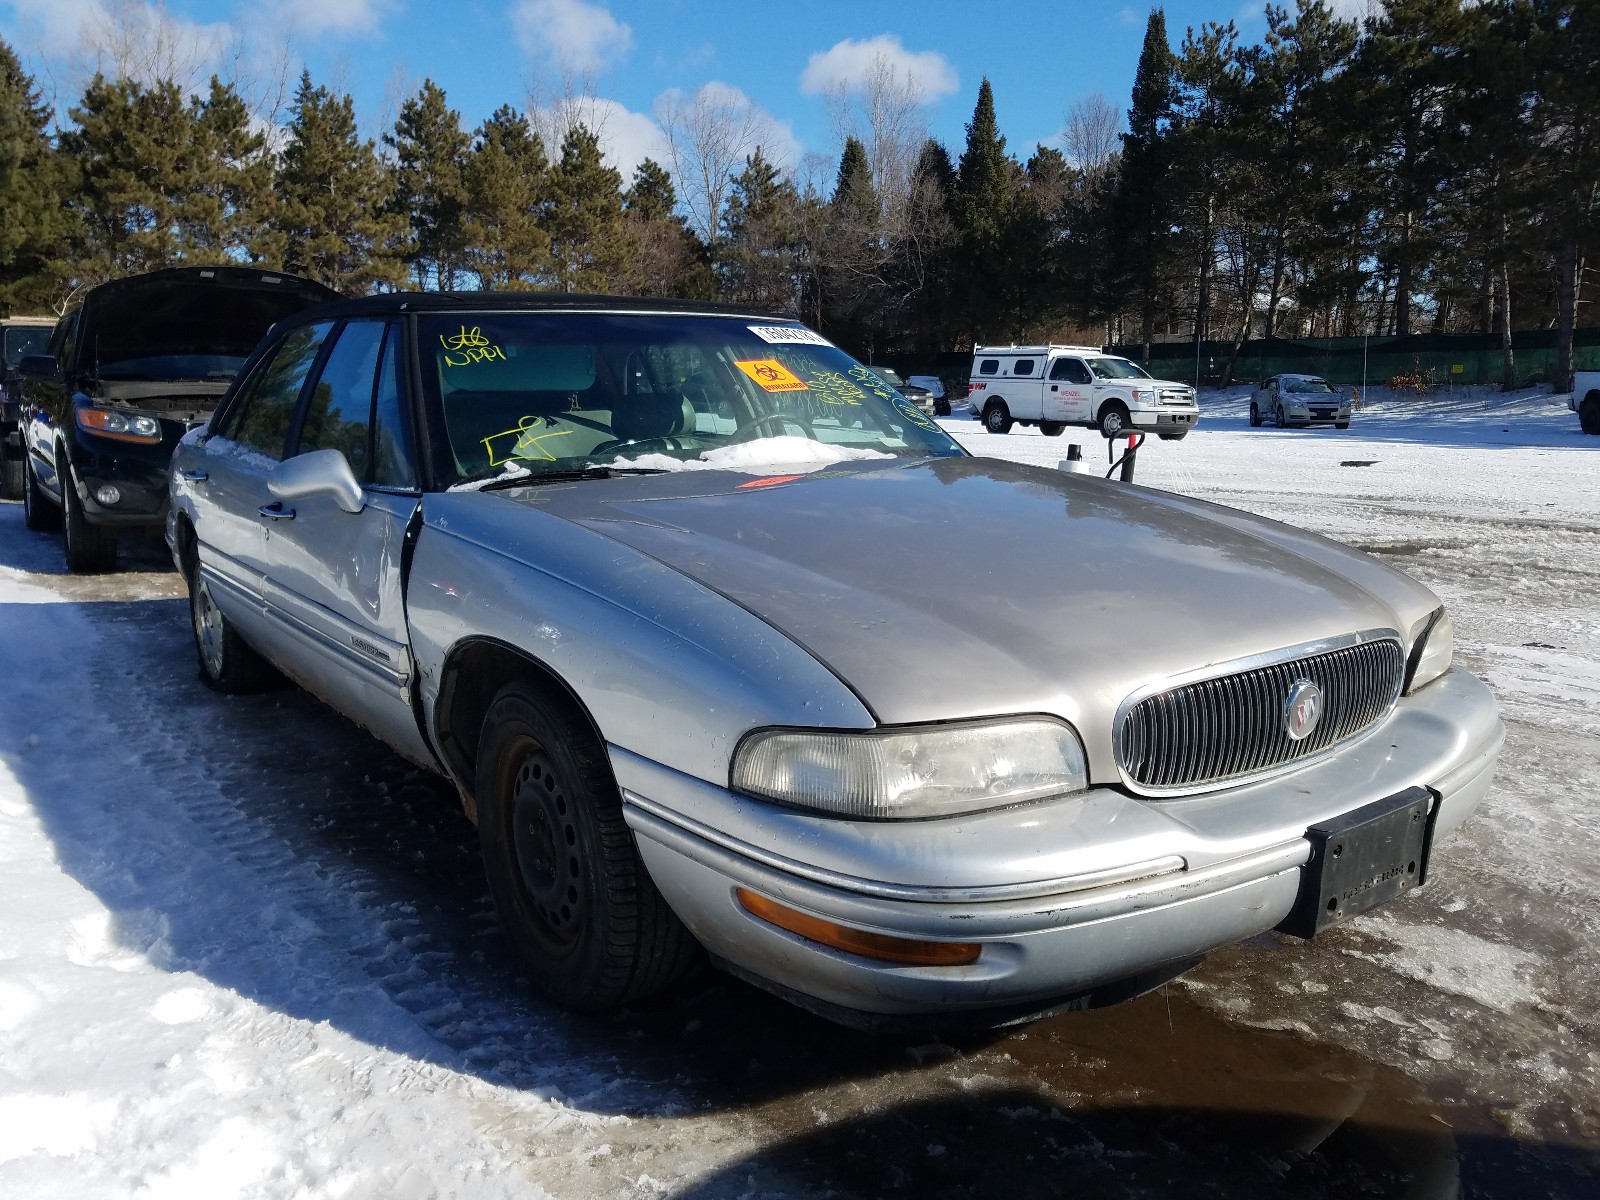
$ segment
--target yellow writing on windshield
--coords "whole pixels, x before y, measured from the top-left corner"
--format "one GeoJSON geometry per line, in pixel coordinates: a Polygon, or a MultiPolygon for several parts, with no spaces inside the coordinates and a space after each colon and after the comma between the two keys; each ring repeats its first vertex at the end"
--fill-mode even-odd
{"type": "Polygon", "coordinates": [[[737,360],[735,365],[767,392],[808,391],[807,384],[791,372],[781,363],[775,359],[737,360]]]}
{"type": "Polygon", "coordinates": [[[810,385],[823,403],[832,405],[859,406],[868,394],[856,384],[838,371],[822,370],[815,373],[810,385]]]}
{"type": "Polygon", "coordinates": [[[574,430],[556,430],[540,433],[536,431],[546,424],[545,419],[535,415],[522,417],[517,428],[490,435],[480,440],[486,449],[491,468],[515,459],[558,461],[556,457],[543,443],[547,440],[570,435],[574,430]],[[515,438],[508,450],[497,453],[497,447],[505,447],[507,440],[515,438]]]}
{"type": "Polygon", "coordinates": [[[445,351],[441,359],[446,366],[461,367],[494,360],[506,361],[507,357],[502,348],[492,343],[476,326],[469,329],[463,324],[458,334],[439,336],[445,351]]]}

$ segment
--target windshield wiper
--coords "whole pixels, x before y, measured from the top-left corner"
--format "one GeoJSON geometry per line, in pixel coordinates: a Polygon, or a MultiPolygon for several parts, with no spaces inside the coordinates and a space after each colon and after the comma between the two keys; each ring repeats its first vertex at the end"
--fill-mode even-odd
{"type": "Polygon", "coordinates": [[[668,473],[662,468],[624,468],[601,466],[593,466],[587,468],[493,476],[480,483],[476,480],[465,481],[478,484],[477,490],[484,491],[535,485],[550,482],[566,482],[609,478],[621,475],[650,475],[668,473]]]}

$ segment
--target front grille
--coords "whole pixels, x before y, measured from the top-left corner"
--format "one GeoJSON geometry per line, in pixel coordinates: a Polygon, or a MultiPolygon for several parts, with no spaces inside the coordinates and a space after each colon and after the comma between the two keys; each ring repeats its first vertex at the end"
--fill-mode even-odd
{"type": "Polygon", "coordinates": [[[1160,402],[1164,404],[1183,405],[1193,404],[1193,393],[1185,389],[1162,389],[1159,394],[1160,402]]]}
{"type": "Polygon", "coordinates": [[[1117,734],[1119,763],[1133,784],[1153,790],[1188,789],[1259,774],[1316,754],[1371,727],[1394,704],[1403,682],[1404,656],[1399,642],[1386,638],[1283,661],[1178,686],[1140,700],[1122,718],[1117,734]],[[1322,688],[1322,716],[1314,731],[1301,741],[1292,741],[1285,730],[1284,707],[1291,688],[1298,680],[1309,680],[1322,688]]]}

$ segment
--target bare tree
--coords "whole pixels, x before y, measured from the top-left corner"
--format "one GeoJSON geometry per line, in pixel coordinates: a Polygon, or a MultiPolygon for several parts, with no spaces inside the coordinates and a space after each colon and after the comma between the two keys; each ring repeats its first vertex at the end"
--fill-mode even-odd
{"type": "Polygon", "coordinates": [[[717,243],[722,209],[735,170],[755,148],[771,140],[772,120],[737,88],[713,81],[688,94],[673,88],[657,101],[655,115],[664,132],[680,199],[688,210],[690,224],[708,246],[717,243]]]}
{"type": "Polygon", "coordinates": [[[837,83],[824,97],[839,143],[852,136],[861,140],[866,150],[874,189],[891,222],[905,209],[917,156],[929,133],[921,107],[927,96],[923,85],[909,70],[900,68],[886,53],[876,53],[866,73],[858,81],[837,83]]]}
{"type": "Polygon", "coordinates": [[[1065,125],[1060,140],[1069,162],[1091,182],[1097,181],[1105,174],[1118,150],[1122,119],[1121,111],[1101,93],[1094,92],[1075,100],[1068,111],[1065,125]]]}
{"type": "Polygon", "coordinates": [[[530,75],[526,88],[528,115],[531,126],[543,141],[549,154],[558,158],[565,138],[574,127],[581,126],[593,133],[602,145],[606,144],[606,131],[612,105],[600,97],[596,77],[591,72],[563,70],[558,79],[548,80],[536,73],[530,75]]]}
{"type": "Polygon", "coordinates": [[[133,0],[108,0],[91,8],[81,28],[83,58],[89,71],[99,71],[113,78],[127,78],[150,82],[170,79],[187,91],[195,89],[213,66],[225,56],[231,33],[226,26],[201,26],[172,15],[164,4],[133,0]]]}

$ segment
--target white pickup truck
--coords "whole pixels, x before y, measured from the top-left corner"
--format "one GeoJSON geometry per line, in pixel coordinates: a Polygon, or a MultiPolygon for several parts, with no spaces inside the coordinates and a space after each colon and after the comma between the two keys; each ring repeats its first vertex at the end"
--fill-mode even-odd
{"type": "Polygon", "coordinates": [[[1579,415],[1581,428],[1585,434],[1600,435],[1600,371],[1576,371],[1573,376],[1573,389],[1568,406],[1579,415]]]}
{"type": "Polygon", "coordinates": [[[1045,436],[1058,436],[1068,424],[1098,427],[1108,439],[1132,429],[1154,433],[1165,440],[1181,440],[1199,420],[1194,387],[1152,378],[1136,364],[1092,347],[1051,344],[1036,346],[975,347],[967,402],[990,433],[1005,434],[1015,424],[1036,425],[1045,436]]]}

